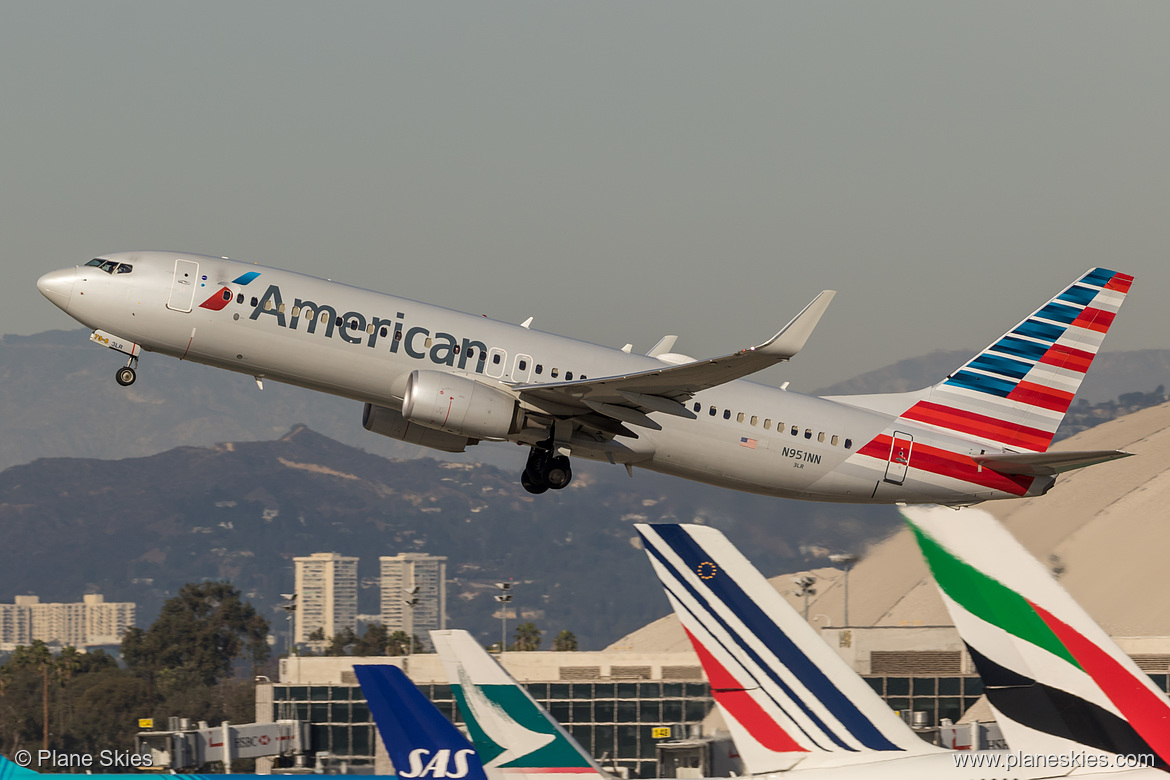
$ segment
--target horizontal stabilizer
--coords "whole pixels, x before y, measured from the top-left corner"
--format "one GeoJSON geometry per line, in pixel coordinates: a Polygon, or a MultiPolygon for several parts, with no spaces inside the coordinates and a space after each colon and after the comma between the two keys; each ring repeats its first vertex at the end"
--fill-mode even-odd
{"type": "Polygon", "coordinates": [[[1048,476],[1109,461],[1131,456],[1135,453],[1116,450],[1051,452],[1033,453],[1009,453],[973,456],[973,459],[981,466],[1003,474],[1034,476],[1048,476]]]}

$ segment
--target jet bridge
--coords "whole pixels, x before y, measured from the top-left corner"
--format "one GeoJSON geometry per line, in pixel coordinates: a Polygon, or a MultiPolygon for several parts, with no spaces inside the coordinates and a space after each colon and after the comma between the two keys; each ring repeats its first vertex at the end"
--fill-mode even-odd
{"type": "Polygon", "coordinates": [[[231,724],[227,722],[212,727],[202,720],[193,728],[187,718],[169,718],[168,730],[139,732],[136,742],[139,754],[150,753],[154,768],[176,772],[187,772],[212,763],[222,763],[226,774],[231,772],[234,759],[305,755],[310,749],[308,723],[297,720],[280,720],[270,723],[231,724]]]}

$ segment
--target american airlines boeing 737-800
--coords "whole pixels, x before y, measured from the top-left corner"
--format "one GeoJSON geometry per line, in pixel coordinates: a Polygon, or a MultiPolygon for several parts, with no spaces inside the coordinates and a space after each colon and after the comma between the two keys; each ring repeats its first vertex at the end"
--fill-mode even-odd
{"type": "Polygon", "coordinates": [[[123,386],[134,382],[140,352],[149,351],[354,399],[365,404],[363,425],[375,433],[454,453],[481,441],[510,441],[531,448],[521,481],[532,494],[565,487],[571,480],[570,455],[652,470],[743,491],[797,499],[870,503],[937,503],[953,505],[1044,494],[1060,472],[1124,456],[1120,451],[1048,452],[1048,447],[1132,282],[1132,276],[1102,269],[1090,270],[940,383],[917,392],[816,398],[747,381],[743,378],[798,354],[835,293],[825,290],[773,337],[759,345],[705,361],[673,353],[673,335],[644,355],[613,349],[452,310],[283,270],[201,255],[145,251],[108,254],[79,267],[46,273],[37,283],[42,295],[94,332],[92,339],[129,356],[116,378],[123,386]]]}

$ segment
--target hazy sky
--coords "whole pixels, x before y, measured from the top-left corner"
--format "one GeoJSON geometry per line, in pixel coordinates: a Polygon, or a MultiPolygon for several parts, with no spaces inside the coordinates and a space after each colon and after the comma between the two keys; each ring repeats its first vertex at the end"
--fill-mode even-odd
{"type": "Polygon", "coordinates": [[[0,7],[0,243],[7,280],[0,288],[0,334],[73,326],[33,286],[39,274],[115,250],[176,248],[280,266],[518,322],[531,315],[540,329],[646,350],[664,333],[679,333],[678,350],[701,358],[766,339],[822,288],[840,293],[804,353],[776,376],[806,390],[933,349],[981,348],[1090,266],[1101,265],[1139,277],[1106,349],[1168,348],[1170,278],[1170,3],[1030,3],[350,2],[9,2],[0,7]]]}

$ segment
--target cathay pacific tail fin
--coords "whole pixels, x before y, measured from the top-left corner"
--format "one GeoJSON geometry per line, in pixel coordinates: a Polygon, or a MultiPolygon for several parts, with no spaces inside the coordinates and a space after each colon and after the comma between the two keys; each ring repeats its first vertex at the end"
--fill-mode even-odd
{"type": "Polygon", "coordinates": [[[802,762],[816,763],[830,757],[835,761],[871,761],[880,756],[894,757],[940,750],[919,738],[854,670],[847,665],[718,530],[702,525],[638,525],[647,554],[702,664],[746,769],[752,774],[781,771],[802,762]]]}
{"type": "Polygon", "coordinates": [[[984,682],[984,690],[1011,749],[1039,753],[1088,752],[1153,757],[1152,766],[1170,768],[1170,701],[1036,560],[988,513],[977,509],[955,510],[932,507],[909,507],[901,510],[918,542],[958,630],[984,682]]]}
{"type": "Polygon", "coordinates": [[[432,642],[440,658],[467,728],[488,772],[498,769],[528,779],[548,776],[547,780],[564,780],[568,776],[591,778],[608,777],[597,765],[589,754],[466,631],[458,630],[430,631],[432,642]]]}

